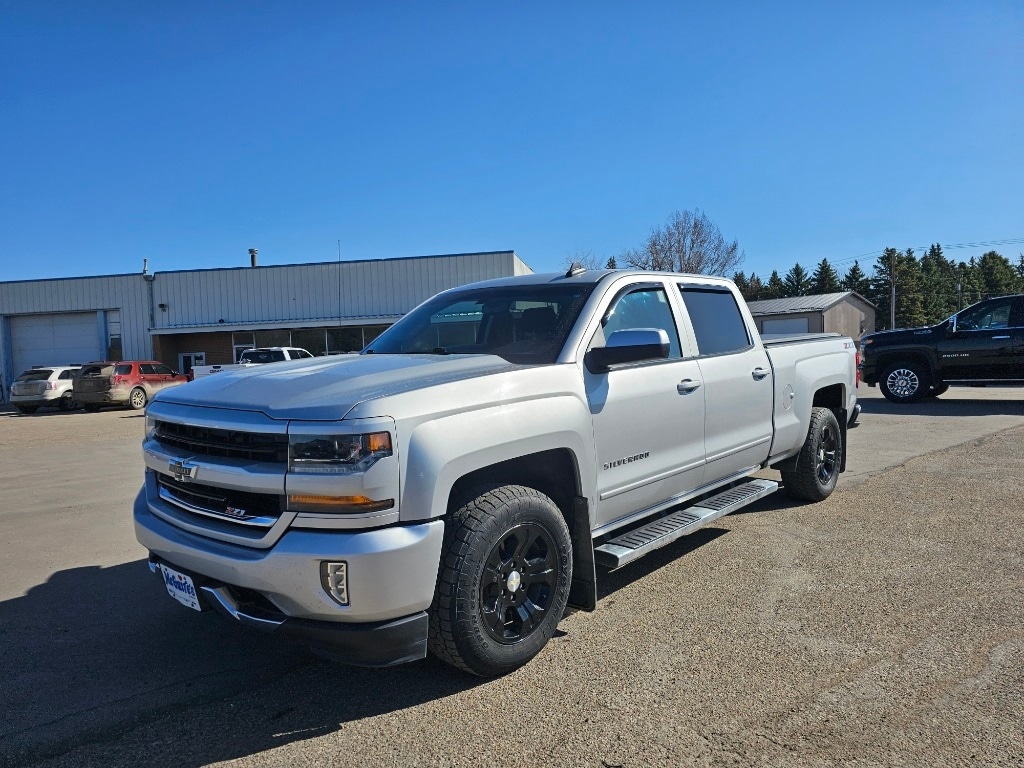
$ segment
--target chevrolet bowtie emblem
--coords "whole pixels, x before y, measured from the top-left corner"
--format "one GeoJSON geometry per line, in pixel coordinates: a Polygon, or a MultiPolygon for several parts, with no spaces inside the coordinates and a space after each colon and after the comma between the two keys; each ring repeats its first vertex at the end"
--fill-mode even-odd
{"type": "Polygon", "coordinates": [[[198,467],[190,463],[190,459],[184,459],[180,460],[170,460],[168,468],[169,472],[178,482],[187,482],[195,478],[198,467]]]}

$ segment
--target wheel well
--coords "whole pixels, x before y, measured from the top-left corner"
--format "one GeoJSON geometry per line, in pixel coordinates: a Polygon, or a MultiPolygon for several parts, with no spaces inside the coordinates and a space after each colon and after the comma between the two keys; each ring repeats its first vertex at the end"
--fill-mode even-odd
{"type": "Polygon", "coordinates": [[[476,470],[462,477],[455,483],[449,496],[448,507],[450,513],[474,486],[486,484],[521,485],[533,488],[550,497],[563,513],[572,532],[574,522],[573,517],[574,499],[578,496],[580,484],[575,458],[568,449],[556,449],[518,457],[476,470]]]}
{"type": "Polygon", "coordinates": [[[836,384],[821,388],[815,392],[813,400],[813,406],[818,407],[826,407],[834,410],[844,408],[845,404],[843,388],[841,384],[836,384]]]}
{"type": "Polygon", "coordinates": [[[923,367],[924,372],[931,376],[935,374],[930,360],[926,357],[922,355],[914,353],[900,353],[898,354],[889,354],[879,359],[877,366],[878,375],[880,378],[887,367],[894,364],[905,363],[916,363],[923,367]]]}
{"type": "Polygon", "coordinates": [[[569,449],[554,449],[511,459],[473,471],[459,479],[452,488],[448,501],[449,514],[460,504],[465,502],[473,488],[484,484],[503,485],[522,485],[536,489],[553,500],[564,516],[573,542],[573,581],[570,589],[569,604],[588,612],[595,609],[597,600],[596,571],[590,525],[590,513],[587,500],[581,493],[581,484],[575,455],[569,449]]]}

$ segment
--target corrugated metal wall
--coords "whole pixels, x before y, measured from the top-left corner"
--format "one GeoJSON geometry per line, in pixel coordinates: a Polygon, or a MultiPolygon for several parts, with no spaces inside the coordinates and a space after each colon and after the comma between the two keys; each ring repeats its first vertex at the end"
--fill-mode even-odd
{"type": "MultiPolygon", "coordinates": [[[[148,358],[152,355],[149,332],[148,283],[141,274],[97,277],[57,279],[0,283],[0,316],[6,318],[17,315],[119,310],[122,330],[122,347],[125,358],[148,358]]],[[[6,333],[0,353],[0,376],[6,389],[17,372],[9,370],[12,365],[9,334],[6,333]]]]}
{"type": "Polygon", "coordinates": [[[439,291],[476,281],[529,273],[529,268],[511,251],[490,253],[299,265],[157,273],[154,288],[156,310],[155,329],[232,325],[266,322],[298,322],[340,318],[397,318],[439,291]]]}
{"type": "Polygon", "coordinates": [[[153,357],[150,331],[167,333],[177,329],[221,327],[244,324],[300,323],[349,318],[391,322],[437,292],[472,282],[533,272],[513,251],[492,252],[378,260],[154,273],[145,277],[141,274],[0,283],[0,378],[6,391],[15,373],[11,368],[9,317],[26,314],[119,311],[124,359],[153,357]]]}

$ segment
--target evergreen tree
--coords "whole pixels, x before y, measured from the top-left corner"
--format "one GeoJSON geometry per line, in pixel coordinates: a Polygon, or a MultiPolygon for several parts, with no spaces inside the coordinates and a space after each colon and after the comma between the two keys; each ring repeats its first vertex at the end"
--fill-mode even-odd
{"type": "Polygon", "coordinates": [[[957,269],[959,274],[958,307],[963,308],[969,306],[981,300],[982,296],[982,284],[975,259],[972,257],[968,263],[960,262],[957,269]]]}
{"type": "Polygon", "coordinates": [[[747,301],[756,301],[761,299],[764,287],[760,278],[753,272],[751,272],[747,280],[748,289],[745,297],[747,301]]]}
{"type": "Polygon", "coordinates": [[[895,328],[917,327],[925,325],[925,319],[922,290],[921,268],[911,248],[902,253],[892,248],[887,248],[877,260],[871,283],[869,299],[877,305],[876,326],[880,329],[888,329],[892,326],[890,322],[892,279],[895,274],[896,293],[895,328]]]}
{"type": "Polygon", "coordinates": [[[777,270],[774,269],[768,281],[764,286],[760,295],[762,300],[783,298],[785,294],[785,285],[777,270]]]}
{"type": "Polygon", "coordinates": [[[808,295],[811,289],[811,280],[806,271],[799,263],[795,263],[784,279],[784,297],[792,297],[808,295]]]}
{"type": "Polygon", "coordinates": [[[742,271],[738,271],[733,274],[732,279],[743,296],[746,299],[749,286],[746,275],[742,271]]]}
{"type": "Polygon", "coordinates": [[[816,294],[825,294],[836,293],[841,290],[841,285],[839,275],[826,258],[821,260],[811,278],[811,293],[816,294]]]}
{"type": "Polygon", "coordinates": [[[606,269],[613,270],[618,268],[617,266],[616,257],[612,256],[608,258],[605,267],[606,269]]]}
{"type": "Polygon", "coordinates": [[[855,261],[844,277],[842,283],[842,288],[856,292],[862,296],[867,297],[870,292],[870,280],[860,267],[859,261],[855,261]]]}
{"type": "Polygon", "coordinates": [[[1018,263],[1014,266],[1018,276],[1018,291],[1024,292],[1024,253],[1020,253],[1018,263]]]}
{"type": "Polygon", "coordinates": [[[986,298],[1014,293],[1018,284],[1017,275],[1009,260],[994,251],[989,251],[982,256],[977,265],[983,292],[986,298]]]}
{"type": "Polygon", "coordinates": [[[923,299],[923,308],[926,324],[936,324],[949,316],[958,310],[958,297],[957,293],[958,279],[956,265],[944,257],[940,243],[930,245],[927,253],[923,255],[920,261],[923,299]]]}

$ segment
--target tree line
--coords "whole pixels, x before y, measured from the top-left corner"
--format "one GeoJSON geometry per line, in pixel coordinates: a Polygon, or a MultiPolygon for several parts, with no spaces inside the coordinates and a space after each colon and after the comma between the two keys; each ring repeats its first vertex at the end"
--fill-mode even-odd
{"type": "Polygon", "coordinates": [[[856,260],[842,277],[827,259],[822,259],[811,274],[797,262],[783,277],[775,269],[766,282],[756,275],[736,271],[732,278],[748,302],[752,301],[841,292],[849,290],[856,292],[877,306],[876,327],[880,330],[890,328],[893,277],[895,277],[896,299],[895,327],[912,327],[938,323],[964,307],[989,297],[1024,292],[1024,254],[1014,264],[996,251],[988,251],[980,257],[958,262],[945,256],[941,244],[933,244],[919,257],[910,249],[886,248],[876,261],[869,276],[856,260]]]}

